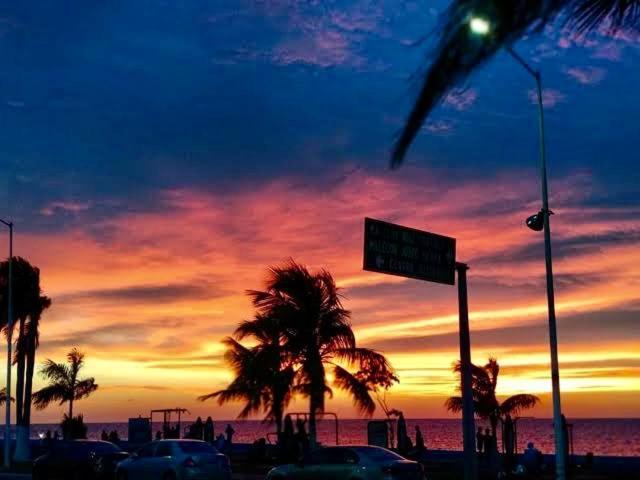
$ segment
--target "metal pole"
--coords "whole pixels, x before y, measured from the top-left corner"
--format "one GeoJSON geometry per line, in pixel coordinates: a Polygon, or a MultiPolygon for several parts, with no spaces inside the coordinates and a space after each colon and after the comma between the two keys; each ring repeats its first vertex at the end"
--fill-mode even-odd
{"type": "Polygon", "coordinates": [[[463,397],[463,408],[462,412],[463,430],[464,468],[464,480],[475,480],[477,477],[477,470],[475,436],[474,408],[473,403],[472,379],[469,326],[468,313],[468,306],[466,272],[468,269],[468,265],[461,263],[456,263],[456,268],[458,276],[459,320],[460,353],[462,393],[463,397]]]}
{"type": "Polygon", "coordinates": [[[10,451],[11,443],[11,371],[12,349],[13,313],[13,299],[12,290],[13,286],[12,269],[13,247],[13,223],[2,221],[9,229],[9,243],[8,278],[8,287],[7,338],[7,352],[6,395],[6,419],[4,445],[4,467],[9,469],[11,465],[10,451]]]}
{"type": "Polygon", "coordinates": [[[549,335],[552,377],[552,392],[554,423],[554,433],[556,452],[556,480],[566,480],[566,447],[561,419],[562,414],[559,379],[559,368],[557,334],[552,259],[550,224],[550,217],[552,213],[549,208],[548,201],[544,117],[544,113],[540,72],[534,69],[524,61],[525,60],[510,47],[505,48],[510,55],[534,77],[536,84],[539,124],[539,148],[541,177],[542,207],[545,250],[546,279],[548,308],[549,335]]]}
{"type": "Polygon", "coordinates": [[[566,475],[566,444],[564,440],[564,433],[561,420],[562,413],[560,391],[558,351],[554,288],[552,260],[550,221],[551,210],[549,210],[546,162],[545,143],[544,114],[540,73],[535,72],[538,102],[540,139],[540,164],[541,172],[542,208],[544,220],[544,232],[546,279],[548,307],[549,334],[552,376],[552,391],[554,422],[554,432],[556,452],[556,480],[566,480],[566,475]]]}

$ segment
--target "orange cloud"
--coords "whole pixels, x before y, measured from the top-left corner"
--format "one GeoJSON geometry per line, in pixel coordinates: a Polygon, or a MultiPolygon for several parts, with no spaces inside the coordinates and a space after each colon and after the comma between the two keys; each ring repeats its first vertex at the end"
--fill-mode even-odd
{"type": "MultiPolygon", "coordinates": [[[[244,290],[261,286],[266,267],[292,257],[314,268],[328,267],[344,290],[357,335],[366,344],[381,345],[393,339],[456,334],[456,288],[416,282],[362,271],[362,228],[365,215],[457,237],[459,259],[469,262],[471,320],[474,331],[544,324],[546,315],[542,237],[524,228],[523,219],[539,208],[536,173],[525,176],[506,174],[492,181],[456,182],[421,169],[408,170],[401,175],[376,175],[355,171],[311,184],[295,177],[262,184],[245,184],[224,192],[188,189],[161,192],[153,210],[134,212],[49,234],[20,234],[15,249],[41,268],[44,289],[55,301],[43,320],[41,355],[59,358],[74,344],[88,352],[88,369],[104,388],[80,407],[104,420],[145,413],[149,407],[180,403],[195,411],[214,408],[196,403],[195,396],[220,388],[231,376],[221,359],[223,351],[219,341],[252,312],[244,290]]],[[[639,210],[579,206],[594,188],[588,175],[581,173],[552,184],[553,204],[558,206],[553,222],[559,317],[626,308],[636,300],[640,277],[634,270],[640,255],[633,240],[640,230],[639,210]]],[[[400,372],[401,384],[390,394],[421,416],[445,416],[442,406],[420,413],[418,407],[424,394],[445,398],[456,385],[449,367],[457,356],[456,347],[433,351],[390,351],[390,358],[400,372]]],[[[505,393],[527,389],[542,393],[548,390],[545,365],[548,350],[542,341],[520,342],[517,350],[504,335],[494,345],[483,343],[473,354],[480,361],[493,352],[507,366],[536,359],[536,368],[504,376],[505,393]]],[[[612,391],[639,391],[638,370],[629,368],[627,376],[594,370],[591,378],[578,376],[586,367],[566,371],[565,389],[577,392],[597,384],[612,391]]],[[[563,357],[588,362],[591,347],[584,343],[560,344],[563,357]]],[[[624,344],[620,337],[603,335],[599,340],[603,356],[609,347],[624,344]]],[[[637,359],[632,350],[622,350],[619,370],[625,370],[624,362],[637,359]]],[[[344,416],[354,415],[348,401],[337,399],[344,416]]],[[[56,410],[39,414],[36,419],[57,419],[56,410]]],[[[216,414],[233,417],[233,405],[216,414]]]]}

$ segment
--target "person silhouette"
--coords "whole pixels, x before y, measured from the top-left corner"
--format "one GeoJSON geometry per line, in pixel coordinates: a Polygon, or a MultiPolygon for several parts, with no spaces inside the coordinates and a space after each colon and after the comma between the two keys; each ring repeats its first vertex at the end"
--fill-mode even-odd
{"type": "Polygon", "coordinates": [[[415,427],[415,447],[417,452],[420,453],[424,451],[426,449],[425,446],[424,438],[420,428],[417,424],[415,427]]]}
{"type": "Polygon", "coordinates": [[[478,429],[476,435],[476,442],[477,452],[482,455],[484,450],[485,440],[485,434],[484,436],[482,427],[478,427],[478,429]]]}
{"type": "Polygon", "coordinates": [[[196,421],[192,427],[192,431],[191,431],[193,438],[199,440],[203,440],[204,428],[204,424],[201,418],[202,417],[197,417],[196,421]]]}
{"type": "Polygon", "coordinates": [[[296,423],[296,438],[299,448],[302,452],[307,452],[309,445],[309,438],[306,431],[306,425],[305,427],[306,422],[301,418],[297,418],[296,423]]]}
{"type": "Polygon", "coordinates": [[[214,424],[212,419],[210,415],[207,419],[204,424],[203,431],[203,438],[205,442],[212,443],[214,440],[214,424]]]}
{"type": "Polygon", "coordinates": [[[494,438],[492,434],[491,433],[489,428],[485,428],[484,441],[484,447],[485,455],[487,456],[491,456],[494,452],[494,438]]]}
{"type": "Polygon", "coordinates": [[[229,447],[232,445],[233,441],[233,436],[235,433],[235,431],[231,425],[232,424],[228,424],[225,430],[227,446],[229,447]]]}
{"type": "Polygon", "coordinates": [[[106,430],[103,429],[101,435],[101,440],[104,441],[108,441],[109,439],[109,437],[106,431],[106,430]]]}

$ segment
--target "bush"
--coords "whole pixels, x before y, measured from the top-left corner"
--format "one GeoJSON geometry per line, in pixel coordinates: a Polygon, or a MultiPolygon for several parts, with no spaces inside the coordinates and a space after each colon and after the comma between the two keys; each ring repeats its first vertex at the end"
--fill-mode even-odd
{"type": "Polygon", "coordinates": [[[61,427],[64,439],[68,440],[83,439],[87,439],[87,427],[84,423],[82,414],[75,417],[70,417],[66,414],[64,414],[63,420],[61,423],[61,427]]]}

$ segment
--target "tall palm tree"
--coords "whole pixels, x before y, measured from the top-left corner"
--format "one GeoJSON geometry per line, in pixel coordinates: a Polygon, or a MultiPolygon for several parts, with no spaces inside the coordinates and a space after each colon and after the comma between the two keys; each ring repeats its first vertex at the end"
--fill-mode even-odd
{"type": "Polygon", "coordinates": [[[98,386],[93,377],[81,379],[77,378],[84,365],[84,354],[74,347],[67,355],[67,364],[57,363],[48,358],[43,364],[40,372],[43,378],[50,381],[49,385],[34,393],[33,398],[34,407],[39,410],[45,409],[51,402],[57,401],[60,405],[69,402],[68,418],[73,418],[73,402],[87,397],[97,390],[98,386]]]}
{"type": "Polygon", "coordinates": [[[256,336],[255,321],[276,323],[289,364],[295,368],[295,390],[309,399],[309,435],[313,445],[316,439],[316,416],[324,411],[325,396],[332,393],[327,377],[327,369],[331,370],[334,378],[333,385],[347,392],[352,398],[355,406],[364,414],[373,414],[376,404],[371,394],[379,385],[387,389],[397,378],[385,357],[379,353],[369,349],[357,347],[355,338],[350,322],[350,312],[343,308],[339,291],[331,274],[326,269],[313,274],[304,266],[290,260],[284,266],[270,268],[264,291],[248,291],[258,312],[256,320],[240,327],[240,336],[256,336]],[[351,373],[347,367],[356,367],[356,373],[351,373]]]}
{"type": "MultiPolygon", "coordinates": [[[[489,420],[494,438],[496,438],[497,425],[499,420],[506,415],[516,415],[521,411],[535,406],[540,400],[537,396],[529,394],[519,394],[511,396],[501,402],[497,398],[496,392],[500,367],[496,359],[490,358],[484,366],[472,365],[472,387],[475,413],[479,418],[489,420]]],[[[446,408],[453,412],[460,412],[463,407],[463,401],[461,396],[452,396],[445,403],[446,408]]],[[[462,365],[458,361],[454,367],[454,371],[460,374],[462,365]]]]}
{"type": "Polygon", "coordinates": [[[472,72],[495,55],[498,50],[513,43],[525,34],[538,32],[548,23],[563,14],[565,24],[582,34],[598,27],[604,26],[614,31],[624,27],[637,29],[640,25],[640,0],[453,0],[442,16],[437,32],[438,39],[433,54],[433,60],[426,70],[420,91],[392,152],[391,166],[395,168],[401,165],[407,151],[425,120],[437,104],[453,88],[464,82],[472,72]],[[491,23],[490,33],[485,36],[477,36],[469,29],[469,19],[474,16],[482,16],[491,23]]]}
{"type": "MultiPolygon", "coordinates": [[[[12,324],[17,329],[18,333],[15,343],[15,351],[13,362],[17,367],[16,374],[16,449],[14,455],[15,461],[26,461],[29,457],[29,439],[32,385],[36,351],[39,344],[39,323],[43,313],[51,304],[51,300],[42,294],[42,290],[40,286],[40,272],[38,268],[30,264],[26,259],[19,257],[13,257],[13,306],[14,318],[12,324]]],[[[9,332],[6,313],[8,261],[0,263],[0,283],[2,290],[0,297],[0,323],[6,335],[13,335],[13,331],[9,332]]]]}

